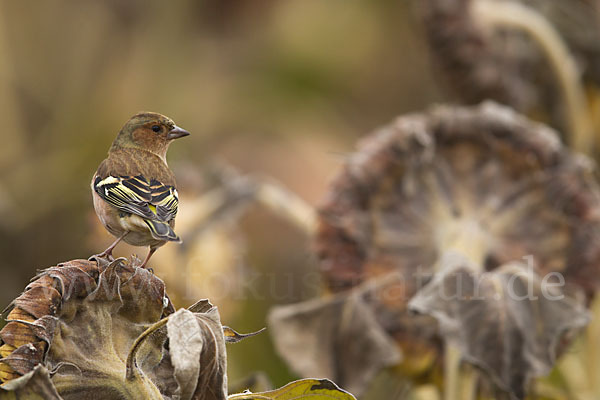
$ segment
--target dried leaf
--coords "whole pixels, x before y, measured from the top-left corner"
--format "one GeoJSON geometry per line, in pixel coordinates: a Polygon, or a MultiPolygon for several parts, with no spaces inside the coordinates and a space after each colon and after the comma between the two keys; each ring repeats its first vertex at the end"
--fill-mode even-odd
{"type": "Polygon", "coordinates": [[[236,343],[241,341],[247,338],[255,336],[261,333],[267,329],[263,328],[258,331],[246,334],[241,334],[237,332],[231,328],[226,326],[223,326],[223,330],[226,342],[229,343],[236,343]]]}
{"type": "Polygon", "coordinates": [[[30,343],[24,344],[15,349],[9,356],[0,359],[0,362],[6,364],[19,374],[23,375],[34,369],[34,367],[42,362],[44,353],[46,346],[44,342],[38,342],[34,343],[30,343]]]}
{"type": "Polygon", "coordinates": [[[491,376],[495,383],[518,398],[524,398],[526,384],[530,378],[548,374],[555,362],[558,342],[566,332],[585,326],[590,318],[584,306],[569,298],[556,288],[545,285],[538,275],[524,264],[514,263],[505,265],[490,272],[479,273],[464,264],[450,267],[436,274],[432,281],[411,300],[410,307],[416,311],[434,316],[440,323],[440,328],[446,340],[459,348],[466,360],[480,367],[491,376]]]}
{"type": "Polygon", "coordinates": [[[260,393],[247,393],[237,394],[229,396],[228,400],[266,400],[270,399],[277,400],[294,400],[298,399],[325,400],[355,400],[355,397],[351,394],[342,390],[332,382],[326,379],[305,379],[293,382],[277,390],[260,393]]]}
{"type": "Polygon", "coordinates": [[[216,307],[214,307],[204,313],[199,313],[195,314],[196,320],[203,336],[203,346],[200,361],[201,371],[197,385],[193,397],[194,400],[224,400],[227,396],[227,371],[225,341],[223,332],[223,328],[220,322],[219,314],[216,307]]]}
{"type": "Polygon", "coordinates": [[[189,307],[187,309],[193,312],[206,312],[213,308],[213,306],[208,299],[201,299],[189,307]]]}
{"type": "Polygon", "coordinates": [[[398,347],[383,329],[376,319],[373,308],[365,300],[366,294],[357,292],[350,294],[342,294],[329,298],[312,300],[302,303],[275,307],[270,313],[268,320],[271,334],[278,352],[295,371],[303,376],[321,376],[331,378],[354,393],[362,393],[370,381],[381,368],[399,363],[401,356],[398,347]]]}
{"type": "Polygon", "coordinates": [[[222,330],[216,309],[216,307],[201,317],[184,308],[170,316],[166,326],[169,338],[169,349],[171,360],[174,370],[174,377],[178,384],[178,389],[175,393],[176,398],[183,400],[193,399],[204,400],[222,400],[227,398],[226,359],[222,330]]]}
{"type": "Polygon", "coordinates": [[[171,363],[174,369],[174,376],[179,386],[174,395],[183,400],[187,400],[191,399],[197,383],[200,370],[199,361],[203,343],[202,335],[193,313],[184,309],[181,309],[170,317],[167,323],[167,328],[170,341],[170,347],[171,363]]]}
{"type": "Polygon", "coordinates": [[[15,379],[0,386],[0,400],[63,400],[56,390],[50,379],[48,371],[42,366],[38,365],[34,369],[18,379],[15,379]]]}

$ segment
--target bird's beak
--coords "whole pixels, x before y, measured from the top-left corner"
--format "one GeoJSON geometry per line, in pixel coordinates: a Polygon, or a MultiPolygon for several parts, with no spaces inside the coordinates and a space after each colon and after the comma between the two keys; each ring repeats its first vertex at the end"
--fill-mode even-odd
{"type": "Polygon", "coordinates": [[[175,139],[183,137],[190,135],[191,134],[187,131],[177,126],[176,126],[171,130],[170,130],[167,136],[167,139],[172,140],[170,139],[175,139]]]}

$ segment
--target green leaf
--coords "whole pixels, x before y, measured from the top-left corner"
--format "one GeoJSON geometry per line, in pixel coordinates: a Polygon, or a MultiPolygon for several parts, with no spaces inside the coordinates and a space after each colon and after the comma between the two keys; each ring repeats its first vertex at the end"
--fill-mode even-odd
{"type": "Polygon", "coordinates": [[[353,395],[339,388],[332,382],[326,379],[303,379],[291,383],[277,390],[260,393],[242,393],[229,396],[227,400],[295,400],[299,399],[322,400],[356,400],[353,395]]]}

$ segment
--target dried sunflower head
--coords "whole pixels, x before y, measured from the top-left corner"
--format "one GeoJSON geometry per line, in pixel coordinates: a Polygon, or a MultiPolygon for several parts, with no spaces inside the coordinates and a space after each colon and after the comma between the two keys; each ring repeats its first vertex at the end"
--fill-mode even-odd
{"type": "Polygon", "coordinates": [[[551,129],[524,119],[508,109],[491,102],[472,108],[440,107],[429,113],[402,117],[364,139],[333,182],[329,193],[320,210],[320,224],[314,245],[328,286],[333,292],[349,288],[372,277],[396,271],[413,278],[404,286],[405,298],[410,298],[419,289],[417,272],[427,276],[434,273],[443,254],[452,251],[462,253],[483,270],[492,270],[503,264],[530,255],[534,257],[536,269],[541,273],[561,271],[568,280],[583,287],[591,294],[600,282],[598,271],[600,250],[600,198],[591,161],[571,153],[560,142],[551,129]]]}
{"type": "Polygon", "coordinates": [[[141,262],[135,258],[130,261],[119,259],[109,262],[103,258],[94,261],[74,260],[42,271],[15,301],[6,326],[0,332],[2,357],[0,361],[0,399],[5,400],[87,400],[169,400],[241,400],[295,398],[355,400],[354,396],[325,379],[307,379],[293,382],[280,389],[257,393],[247,392],[227,396],[226,356],[225,343],[235,343],[261,332],[241,334],[221,324],[218,310],[207,300],[200,300],[188,308],[175,311],[165,291],[163,282],[146,269],[137,267],[141,262]]]}
{"type": "Polygon", "coordinates": [[[445,83],[465,102],[474,103],[489,99],[501,102],[529,115],[547,121],[573,139],[573,143],[579,151],[591,152],[592,136],[599,126],[594,126],[594,114],[598,112],[597,99],[600,82],[600,7],[597,2],[585,0],[516,0],[512,1],[484,0],[424,0],[418,4],[423,16],[424,25],[432,56],[445,83]]]}
{"type": "Polygon", "coordinates": [[[163,282],[147,270],[135,267],[133,262],[120,259],[109,263],[105,260],[92,261],[76,260],[43,270],[14,302],[14,307],[7,317],[8,324],[0,331],[1,345],[0,379],[7,394],[26,390],[43,393],[54,391],[65,399],[226,399],[226,376],[225,339],[217,310],[206,301],[175,313],[166,293],[163,282]]]}
{"type": "Polygon", "coordinates": [[[568,330],[580,327],[587,322],[582,290],[590,297],[600,284],[600,196],[591,162],[565,149],[551,128],[532,122],[495,103],[485,103],[477,107],[439,107],[430,112],[401,117],[365,138],[334,180],[320,211],[315,247],[327,288],[333,295],[311,303],[277,307],[271,315],[271,330],[278,350],[294,369],[306,376],[312,372],[304,354],[329,352],[324,366],[330,377],[345,385],[349,376],[362,384],[351,389],[359,394],[377,369],[391,364],[396,357],[367,362],[360,357],[348,362],[353,347],[325,346],[318,338],[331,336],[359,343],[374,354],[395,354],[399,350],[381,338],[381,331],[394,338],[403,355],[402,373],[416,378],[432,370],[444,340],[462,346],[464,358],[484,368],[498,386],[513,393],[521,393],[528,378],[547,372],[553,363],[557,340],[568,330]],[[535,293],[542,291],[542,278],[551,273],[560,274],[567,282],[559,291],[565,298],[555,302],[525,298],[522,302],[503,302],[512,285],[522,282],[535,293]],[[299,332],[293,327],[303,321],[320,321],[313,333],[299,332]],[[548,336],[534,336],[530,326],[547,327],[548,336]],[[305,343],[294,351],[284,343],[305,343]],[[493,345],[492,338],[511,345],[506,347],[493,345]],[[465,338],[487,338],[488,342],[472,340],[464,342],[465,338]],[[526,356],[525,362],[510,351],[526,356]],[[463,315],[455,310],[471,310],[463,315]],[[496,360],[511,360],[503,365],[496,360]]]}

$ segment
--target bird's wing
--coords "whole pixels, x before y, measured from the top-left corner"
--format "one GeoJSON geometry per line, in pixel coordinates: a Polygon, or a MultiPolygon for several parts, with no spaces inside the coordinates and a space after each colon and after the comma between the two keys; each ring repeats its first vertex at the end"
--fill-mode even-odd
{"type": "Polygon", "coordinates": [[[175,218],[178,210],[178,195],[177,191],[173,186],[165,185],[153,178],[150,183],[150,188],[152,197],[151,204],[155,206],[156,214],[161,221],[169,221],[175,218]]]}
{"type": "Polygon", "coordinates": [[[178,206],[178,195],[176,190],[173,186],[165,185],[157,180],[153,179],[149,181],[141,175],[137,176],[109,176],[103,179],[99,176],[95,178],[93,186],[96,193],[104,200],[122,212],[134,214],[151,221],[167,223],[176,217],[178,206]]]}

